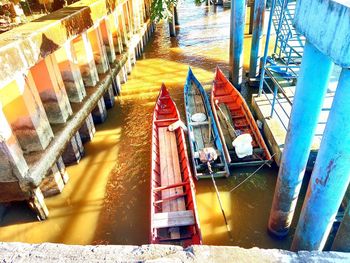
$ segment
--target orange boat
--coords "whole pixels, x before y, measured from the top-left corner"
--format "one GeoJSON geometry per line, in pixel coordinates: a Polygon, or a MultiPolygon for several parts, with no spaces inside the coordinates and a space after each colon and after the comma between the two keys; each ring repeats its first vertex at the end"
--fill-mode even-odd
{"type": "Polygon", "coordinates": [[[249,108],[244,99],[239,92],[227,79],[220,69],[217,66],[211,94],[211,104],[215,121],[216,121],[219,132],[223,145],[224,153],[229,166],[249,166],[261,164],[271,159],[271,156],[249,108]],[[251,142],[253,149],[251,155],[239,158],[232,143],[240,134],[247,134],[247,133],[251,135],[251,142]]]}
{"type": "Polygon", "coordinates": [[[164,84],[163,83],[154,109],[152,129],[152,143],[151,192],[151,231],[150,242],[154,244],[169,244],[180,245],[184,247],[196,244],[201,244],[201,235],[195,197],[195,186],[193,181],[188,159],[184,132],[181,127],[174,126],[180,119],[178,111],[164,84]]]}

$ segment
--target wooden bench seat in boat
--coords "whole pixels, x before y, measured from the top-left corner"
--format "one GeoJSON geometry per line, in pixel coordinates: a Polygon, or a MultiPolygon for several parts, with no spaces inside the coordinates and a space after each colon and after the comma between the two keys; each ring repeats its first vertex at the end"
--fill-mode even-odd
{"type": "MultiPolygon", "coordinates": [[[[176,131],[168,131],[168,127],[160,127],[158,130],[159,141],[160,159],[161,187],[166,187],[170,185],[180,184],[183,183],[181,173],[176,136],[176,131]]],[[[183,186],[167,188],[161,191],[161,200],[159,200],[162,207],[162,213],[177,212],[186,211],[186,208],[184,196],[183,186]]],[[[169,229],[170,233],[172,239],[176,239],[180,238],[180,231],[179,227],[174,226],[169,229]]],[[[181,222],[181,216],[176,220],[181,222]]],[[[156,225],[158,220],[154,220],[154,225],[156,225]]],[[[184,220],[187,218],[183,218],[184,220]]]]}
{"type": "Polygon", "coordinates": [[[154,214],[153,223],[153,224],[155,228],[176,227],[193,225],[195,224],[194,215],[192,210],[186,210],[184,211],[180,211],[168,212],[158,213],[154,214]]]}
{"type": "Polygon", "coordinates": [[[205,121],[201,122],[190,122],[189,124],[194,127],[196,127],[204,125],[209,125],[209,121],[205,121]]]}
{"type": "Polygon", "coordinates": [[[161,119],[153,121],[156,123],[169,122],[174,122],[178,120],[177,118],[168,118],[166,119],[161,119]]]}

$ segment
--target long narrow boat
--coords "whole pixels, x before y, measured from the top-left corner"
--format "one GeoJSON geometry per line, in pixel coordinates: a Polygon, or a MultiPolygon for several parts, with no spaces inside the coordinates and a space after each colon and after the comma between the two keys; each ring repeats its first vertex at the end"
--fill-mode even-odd
{"type": "Polygon", "coordinates": [[[163,84],[154,109],[152,129],[152,153],[151,182],[151,229],[150,242],[154,244],[170,244],[181,245],[185,247],[195,244],[201,244],[201,235],[195,197],[195,188],[189,164],[183,128],[179,127],[174,129],[170,126],[180,120],[179,113],[164,84],[163,84]]]}
{"type": "Polygon", "coordinates": [[[197,179],[205,178],[209,178],[211,177],[206,163],[202,163],[199,158],[199,152],[205,148],[213,148],[218,153],[218,157],[211,165],[213,169],[213,177],[225,177],[229,176],[229,169],[225,159],[221,139],[219,135],[217,126],[215,122],[208,97],[200,82],[195,77],[190,67],[189,69],[184,89],[184,95],[189,142],[191,151],[194,174],[197,179]],[[196,122],[196,115],[203,119],[196,122]]]}
{"type": "Polygon", "coordinates": [[[262,137],[250,110],[244,99],[239,92],[227,79],[220,69],[217,67],[211,95],[211,103],[214,116],[223,145],[225,156],[230,166],[251,166],[261,164],[272,158],[267,147],[262,137]],[[233,140],[240,134],[250,134],[252,141],[251,143],[253,148],[252,154],[243,158],[239,158],[232,144],[233,140]]]}

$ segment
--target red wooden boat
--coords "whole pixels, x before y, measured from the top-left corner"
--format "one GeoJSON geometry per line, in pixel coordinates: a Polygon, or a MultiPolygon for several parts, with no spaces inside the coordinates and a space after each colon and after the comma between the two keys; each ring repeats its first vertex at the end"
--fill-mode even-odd
{"type": "Polygon", "coordinates": [[[261,164],[272,158],[249,108],[241,94],[227,79],[220,69],[217,66],[211,96],[211,104],[215,121],[216,121],[223,146],[225,156],[229,166],[248,166],[261,164]],[[253,154],[242,158],[238,157],[232,145],[232,142],[238,134],[249,133],[252,138],[253,154]],[[234,129],[236,134],[231,131],[234,129]],[[226,110],[225,113],[222,109],[226,110]]]}
{"type": "Polygon", "coordinates": [[[195,244],[201,244],[201,234],[200,230],[195,197],[195,188],[191,173],[188,158],[183,128],[179,127],[170,132],[169,126],[180,119],[178,111],[164,84],[163,83],[154,109],[152,129],[152,153],[151,182],[151,231],[150,242],[154,244],[170,244],[181,245],[185,247],[195,244]]]}

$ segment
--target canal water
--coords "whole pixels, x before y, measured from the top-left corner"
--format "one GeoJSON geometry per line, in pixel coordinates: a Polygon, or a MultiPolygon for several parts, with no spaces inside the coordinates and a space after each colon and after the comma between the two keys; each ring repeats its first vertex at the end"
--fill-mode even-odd
{"type": "MultiPolygon", "coordinates": [[[[69,244],[128,244],[139,245],[148,243],[150,219],[150,167],[151,123],[154,106],[161,83],[165,83],[175,101],[184,120],[183,88],[188,68],[192,67],[194,73],[206,89],[210,89],[216,65],[220,66],[227,75],[228,71],[229,23],[230,10],[216,7],[195,6],[191,0],[180,3],[178,10],[181,25],[177,29],[177,37],[169,38],[167,24],[159,24],[141,59],[137,62],[126,84],[122,86],[122,96],[116,98],[116,106],[108,112],[108,118],[106,122],[96,127],[97,131],[92,142],[85,144],[85,156],[79,164],[66,168],[71,178],[61,195],[45,199],[50,212],[50,218],[43,222],[36,221],[35,216],[24,203],[10,205],[1,221],[0,241],[45,242],[57,242],[69,244]]],[[[292,235],[283,240],[274,239],[267,234],[266,228],[277,175],[277,169],[274,165],[270,168],[266,166],[240,187],[233,192],[229,191],[250,175],[256,168],[237,169],[231,178],[217,180],[223,204],[232,232],[233,240],[229,238],[211,179],[196,182],[197,202],[204,244],[213,245],[232,245],[245,247],[280,248],[289,249],[292,235]]],[[[250,35],[245,35],[245,68],[247,69],[249,59],[250,35]]],[[[257,91],[243,87],[242,93],[250,103],[250,94],[257,91]]]]}

